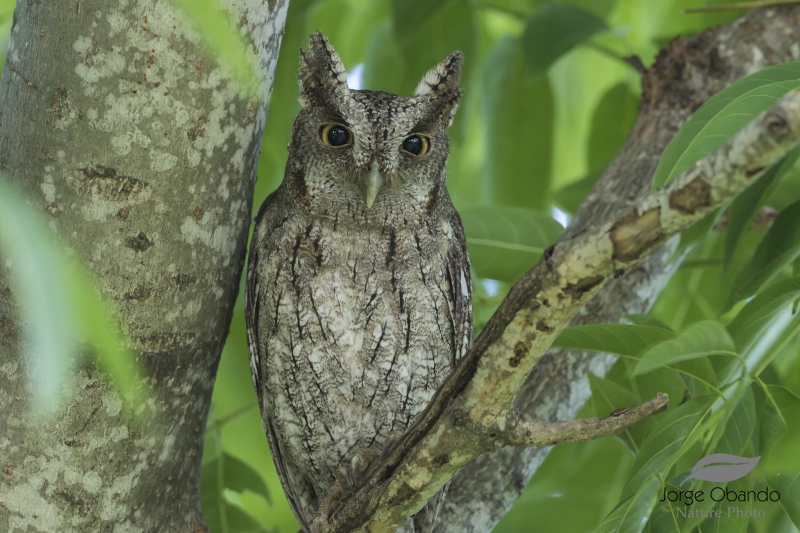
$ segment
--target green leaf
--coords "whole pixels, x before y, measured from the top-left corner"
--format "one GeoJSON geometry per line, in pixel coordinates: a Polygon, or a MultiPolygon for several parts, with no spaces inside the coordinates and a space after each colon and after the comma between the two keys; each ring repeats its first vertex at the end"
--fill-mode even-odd
{"type": "Polygon", "coordinates": [[[595,530],[594,533],[639,533],[642,528],[642,524],[648,516],[655,503],[657,494],[661,486],[657,479],[651,478],[645,480],[638,486],[631,496],[622,501],[603,521],[595,530]]]}
{"type": "Polygon", "coordinates": [[[561,0],[564,4],[568,4],[576,6],[595,14],[599,17],[604,18],[608,16],[615,6],[617,0],[561,0]]]}
{"type": "Polygon", "coordinates": [[[769,197],[770,192],[781,179],[796,163],[800,154],[800,149],[795,149],[780,162],[774,165],[758,179],[755,183],[740,194],[733,201],[729,209],[729,223],[725,243],[724,270],[729,269],[735,256],[736,248],[742,235],[751,222],[754,216],[765,199],[769,197]]]}
{"type": "Polygon", "coordinates": [[[614,158],[627,139],[636,121],[638,110],[639,98],[630,89],[629,85],[623,82],[612,87],[603,97],[599,103],[593,115],[591,129],[588,144],[588,164],[590,169],[598,169],[605,168],[614,158]]]}
{"type": "Polygon", "coordinates": [[[775,182],[773,190],[769,194],[765,201],[766,204],[779,211],[784,209],[800,197],[800,163],[796,163],[779,182],[775,182]]]}
{"type": "Polygon", "coordinates": [[[223,451],[218,457],[203,464],[201,476],[201,502],[205,519],[212,533],[225,533],[257,531],[266,531],[254,518],[227,500],[224,493],[226,489],[240,492],[248,490],[264,497],[267,501],[271,502],[266,486],[258,473],[246,464],[223,451]]]}
{"type": "Polygon", "coordinates": [[[665,329],[674,333],[673,329],[661,320],[653,316],[649,315],[633,314],[628,315],[623,315],[623,317],[631,322],[636,325],[649,326],[665,329]]]}
{"type": "Polygon", "coordinates": [[[712,97],[699,109],[693,115],[672,139],[664,151],[654,176],[653,190],[658,189],[689,168],[706,155],[720,147],[733,135],[789,91],[800,87],[800,62],[792,62],[765,68],[735,82],[712,97]]]}
{"type": "MultiPolygon", "coordinates": [[[[472,4],[464,0],[392,0],[392,8],[395,38],[400,52],[399,58],[403,64],[404,79],[402,87],[395,89],[401,94],[411,95],[419,82],[428,70],[434,67],[456,49],[462,51],[467,58],[475,58],[476,34],[475,18],[472,4]]],[[[462,79],[469,80],[473,62],[466,60],[462,79]]],[[[455,116],[457,122],[463,113],[455,116]]]]}
{"type": "Polygon", "coordinates": [[[491,0],[475,4],[488,12],[499,13],[521,20],[526,19],[540,4],[544,3],[544,0],[491,0]]]}
{"type": "Polygon", "coordinates": [[[759,245],[750,261],[738,272],[732,285],[736,289],[730,294],[725,306],[725,310],[730,309],[736,302],[751,297],[770,281],[782,270],[791,264],[800,254],[800,201],[797,201],[779,213],[777,217],[759,245]]]}
{"type": "Polygon", "coordinates": [[[255,519],[246,512],[236,506],[231,504],[224,499],[221,495],[219,501],[213,502],[209,499],[202,501],[203,516],[209,529],[210,533],[266,533],[267,530],[255,519]]]}
{"type": "Polygon", "coordinates": [[[532,517],[535,517],[536,532],[590,532],[601,522],[616,501],[616,497],[633,460],[628,452],[611,439],[599,439],[594,441],[554,447],[543,464],[537,469],[534,482],[529,483],[513,507],[491,531],[495,533],[520,533],[531,532],[532,517]],[[573,512],[577,508],[581,509],[580,513],[573,512]]]}
{"type": "MultiPolygon", "coordinates": [[[[700,383],[709,387],[717,388],[718,384],[717,376],[713,366],[708,358],[697,358],[689,360],[678,362],[672,365],[675,370],[681,374],[695,379],[700,383]]],[[[689,389],[693,396],[697,394],[690,387],[689,389]]]]}
{"type": "Polygon", "coordinates": [[[402,53],[396,41],[390,20],[387,20],[376,26],[369,37],[364,60],[363,85],[365,89],[401,93],[408,90],[404,73],[402,53]]]}
{"type": "Polygon", "coordinates": [[[526,63],[531,74],[537,77],[545,73],[550,66],[560,57],[576,46],[588,40],[593,36],[608,29],[604,21],[591,14],[579,8],[565,4],[548,3],[543,5],[527,20],[522,39],[526,63]]]}
{"type": "Polygon", "coordinates": [[[677,334],[668,329],[647,325],[605,324],[566,327],[554,342],[552,347],[592,351],[628,356],[633,356],[644,352],[652,347],[676,337],[677,334]]]}
{"type": "Polygon", "coordinates": [[[259,78],[254,59],[253,46],[245,42],[239,33],[227,10],[223,9],[219,0],[170,0],[174,5],[181,9],[192,21],[201,35],[203,40],[209,45],[211,52],[215,54],[220,65],[230,70],[234,78],[244,90],[254,93],[257,91],[257,82],[259,78]]]}
{"type": "MultiPolygon", "coordinates": [[[[385,21],[391,24],[392,20],[389,16],[390,7],[387,1],[354,3],[349,0],[313,0],[306,13],[304,19],[303,39],[307,38],[312,32],[322,30],[334,46],[346,69],[351,70],[356,64],[364,62],[364,57],[368,50],[369,41],[365,38],[376,26],[385,21]]],[[[296,12],[287,13],[287,19],[297,16],[296,12]]],[[[425,2],[434,6],[437,2],[425,2]]]]}
{"type": "Polygon", "coordinates": [[[749,533],[797,533],[798,529],[793,524],[782,508],[770,514],[763,522],[759,520],[754,520],[750,522],[751,529],[749,533]]]}
{"type": "Polygon", "coordinates": [[[717,377],[718,387],[723,388],[742,376],[743,369],[742,360],[726,355],[712,355],[707,358],[714,370],[717,377]]]}
{"type": "Polygon", "coordinates": [[[30,368],[28,385],[30,398],[37,409],[48,411],[59,407],[59,393],[68,374],[66,364],[74,356],[77,344],[88,342],[102,369],[108,372],[122,395],[137,405],[142,401],[141,392],[135,387],[139,370],[131,354],[124,349],[125,344],[119,331],[109,318],[114,316],[109,307],[98,296],[91,279],[74,258],[63,252],[64,246],[32,211],[26,201],[5,182],[5,176],[0,176],[0,248],[6,267],[10,269],[12,285],[17,293],[27,340],[26,347],[30,368]]]}
{"type": "Polygon", "coordinates": [[[757,376],[764,372],[772,362],[786,347],[796,336],[800,330],[800,314],[793,314],[786,312],[770,329],[759,344],[755,345],[751,350],[744,354],[744,358],[747,369],[752,374],[757,376]]]}
{"type": "MultiPolygon", "coordinates": [[[[782,315],[789,311],[793,301],[800,296],[800,277],[796,277],[777,282],[762,292],[744,306],[733,320],[726,327],[732,337],[739,353],[746,354],[770,332],[776,322],[782,319],[782,315]]],[[[770,334],[770,342],[774,335],[770,334]]]]}
{"type": "MultiPolygon", "coordinates": [[[[427,71],[433,68],[455,50],[461,50],[466,58],[462,75],[462,85],[466,86],[471,79],[471,70],[475,64],[477,38],[474,10],[471,3],[464,0],[391,0],[391,15],[384,22],[375,25],[364,49],[364,61],[363,84],[365,89],[396,93],[410,96],[427,71]]],[[[466,105],[456,115],[454,125],[448,131],[450,138],[459,141],[463,134],[465,116],[471,107],[466,105]]],[[[354,28],[346,30],[352,37],[354,47],[364,36],[354,28]]],[[[349,19],[354,2],[347,1],[345,20],[349,19]]],[[[366,2],[356,2],[362,6],[366,2]]],[[[380,11],[379,5],[375,10],[380,11]]]]}
{"type": "MultiPolygon", "coordinates": [[[[784,387],[777,385],[767,385],[765,391],[767,396],[761,416],[760,437],[761,452],[769,455],[777,443],[789,432],[800,427],[800,397],[784,387]]],[[[768,467],[772,458],[766,457],[762,467],[768,467]]],[[[780,464],[773,465],[780,469],[780,464]]],[[[763,469],[770,471],[769,467],[763,469]]]]}
{"type": "Polygon", "coordinates": [[[800,398],[783,387],[771,385],[767,387],[768,397],[761,420],[761,431],[760,435],[761,451],[764,456],[761,468],[770,487],[780,493],[780,503],[795,526],[800,528],[800,464],[797,453],[797,443],[800,439],[800,398]]]}
{"type": "Polygon", "coordinates": [[[676,516],[675,507],[678,503],[672,502],[667,499],[663,503],[659,500],[656,504],[642,533],[681,533],[681,529],[676,516]]]}
{"type": "Polygon", "coordinates": [[[688,401],[672,410],[657,416],[657,428],[649,434],[643,443],[632,468],[632,473],[623,491],[623,495],[632,494],[654,476],[660,473],[664,474],[676,461],[689,437],[693,439],[700,438],[693,431],[716,399],[715,395],[705,395],[688,401]]]}
{"type": "Polygon", "coordinates": [[[0,64],[5,65],[7,48],[12,24],[13,14],[16,2],[13,0],[0,0],[0,37],[0,64]]]}
{"type": "Polygon", "coordinates": [[[242,509],[235,505],[227,504],[225,514],[227,522],[227,531],[230,533],[267,533],[266,528],[261,525],[258,521],[242,509]]]}
{"type": "Polygon", "coordinates": [[[260,475],[252,468],[245,463],[233,456],[223,453],[219,460],[224,460],[223,475],[223,483],[225,488],[239,492],[248,490],[263,497],[266,501],[271,503],[270,495],[264,482],[260,475]]]}
{"type": "Polygon", "coordinates": [[[8,20],[12,18],[15,6],[15,0],[2,0],[0,3],[0,23],[4,23],[8,20]]]}
{"type": "Polygon", "coordinates": [[[702,321],[691,326],[684,332],[676,338],[669,340],[654,347],[644,354],[636,367],[634,374],[639,375],[651,371],[656,368],[692,359],[723,353],[735,354],[735,343],[723,325],[716,321],[702,321]]]}
{"type": "Polygon", "coordinates": [[[667,394],[669,398],[669,408],[672,409],[679,405],[683,398],[686,390],[686,384],[678,372],[671,368],[660,368],[644,375],[636,377],[636,386],[640,403],[643,403],[655,397],[660,392],[667,394]]]}
{"type": "MultiPolygon", "coordinates": [[[[220,431],[213,431],[209,432],[207,428],[203,446],[202,462],[203,466],[219,457],[223,452],[223,448],[222,435],[220,431]]],[[[212,403],[212,409],[216,406],[212,403]]]]}
{"type": "Polygon", "coordinates": [[[475,206],[459,209],[468,243],[472,267],[479,277],[513,282],[529,269],[536,264],[544,250],[558,239],[563,229],[557,222],[547,215],[537,211],[519,208],[475,206]]]}
{"type": "Polygon", "coordinates": [[[569,184],[556,191],[553,196],[553,200],[559,207],[572,214],[576,213],[583,202],[598,180],[602,177],[604,170],[600,169],[592,172],[583,178],[575,182],[569,184]]]}
{"type": "MultiPolygon", "coordinates": [[[[724,500],[714,505],[713,509],[720,511],[720,517],[706,518],[702,523],[698,533],[747,533],[750,518],[746,516],[728,515],[727,509],[732,503],[724,500]]],[[[749,475],[724,485],[726,489],[738,493],[741,491],[747,492],[753,490],[753,476],[749,475]]],[[[744,513],[753,507],[753,500],[745,502],[736,502],[736,509],[744,513]]]]}
{"type": "Polygon", "coordinates": [[[756,419],[755,402],[753,393],[751,387],[747,387],[739,400],[725,421],[723,421],[723,432],[713,453],[722,453],[740,456],[743,454],[747,446],[751,443],[751,439],[755,426],[756,419]]]}
{"type": "Polygon", "coordinates": [[[501,39],[489,51],[482,77],[482,115],[486,125],[486,151],[484,183],[493,203],[543,209],[549,207],[553,143],[554,101],[548,78],[542,78],[532,84],[525,80],[523,65],[523,53],[518,39],[509,36],[501,39]]]}
{"type": "MultiPolygon", "coordinates": [[[[594,416],[600,418],[606,417],[616,409],[637,406],[640,402],[631,391],[610,380],[598,377],[590,373],[588,376],[592,393],[591,402],[594,416]]],[[[635,427],[627,430],[617,436],[632,454],[636,453],[641,442],[640,438],[641,432],[635,427]]]]}
{"type": "Polygon", "coordinates": [[[687,249],[691,249],[704,240],[721,217],[725,210],[724,206],[709,213],[699,221],[694,224],[685,230],[681,232],[679,244],[672,256],[671,260],[678,257],[683,257],[687,249]]]}
{"type": "Polygon", "coordinates": [[[423,30],[420,21],[428,20],[434,17],[445,8],[449,4],[454,3],[450,0],[392,0],[392,15],[391,19],[394,24],[394,30],[399,40],[408,40],[414,38],[417,34],[423,30]]]}
{"type": "Polygon", "coordinates": [[[591,374],[588,375],[592,394],[592,405],[595,416],[599,418],[606,417],[615,410],[620,408],[633,407],[639,405],[639,401],[633,393],[627,389],[608,379],[601,378],[591,374]]]}

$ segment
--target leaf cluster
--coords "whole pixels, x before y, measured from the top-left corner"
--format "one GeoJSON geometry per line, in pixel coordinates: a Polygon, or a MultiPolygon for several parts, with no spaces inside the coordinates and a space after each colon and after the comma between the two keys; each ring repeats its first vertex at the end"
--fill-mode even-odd
{"type": "MultiPolygon", "coordinates": [[[[634,427],[618,437],[633,461],[623,482],[616,481],[616,504],[593,531],[640,531],[656,532],[755,531],[791,530],[800,524],[797,495],[800,461],[789,450],[789,441],[796,445],[800,426],[798,388],[800,315],[795,314],[800,284],[792,265],[800,253],[797,244],[798,199],[783,208],[765,233],[744,234],[756,212],[771,201],[769,191],[795,178],[796,150],[761,176],[756,183],[727,206],[727,227],[718,225],[719,216],[684,233],[681,252],[688,254],[684,269],[670,282],[650,316],[626,316],[626,323],[589,325],[567,328],[553,346],[561,348],[609,353],[621,356],[607,377],[589,376],[592,390],[591,411],[598,417],[615,409],[637,405],[658,390],[669,393],[671,410],[634,427]],[[773,489],[781,492],[780,504],[766,504],[770,520],[726,515],[730,502],[709,503],[697,507],[724,510],[722,518],[685,517],[675,509],[683,503],[658,500],[663,490],[704,490],[707,495],[714,485],[737,491],[773,489]],[[723,454],[740,459],[746,472],[759,463],[755,472],[727,483],[711,483],[695,472],[705,456],[723,454]]],[[[655,177],[664,183],[724,143],[732,134],[798,84],[800,64],[790,63],[768,68],[743,79],[717,94],[695,113],[667,147],[655,177]]],[[[757,502],[736,503],[742,512],[760,506],[757,502]]]]}

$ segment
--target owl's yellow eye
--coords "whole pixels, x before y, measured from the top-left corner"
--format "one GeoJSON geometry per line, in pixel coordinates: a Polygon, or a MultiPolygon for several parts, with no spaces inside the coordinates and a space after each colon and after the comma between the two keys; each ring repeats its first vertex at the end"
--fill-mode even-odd
{"type": "Polygon", "coordinates": [[[336,124],[327,124],[322,127],[320,131],[320,137],[323,143],[329,146],[337,147],[352,144],[353,140],[353,136],[349,130],[343,126],[336,124]]]}
{"type": "Polygon", "coordinates": [[[429,149],[429,141],[427,137],[419,135],[412,135],[404,140],[402,146],[402,150],[412,155],[419,156],[426,154],[429,149]]]}

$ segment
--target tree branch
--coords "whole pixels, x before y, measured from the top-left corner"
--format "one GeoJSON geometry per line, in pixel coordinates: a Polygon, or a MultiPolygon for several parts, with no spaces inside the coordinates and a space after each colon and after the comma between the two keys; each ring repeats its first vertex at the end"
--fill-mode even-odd
{"type": "MultiPolygon", "coordinates": [[[[642,74],[642,96],[637,121],[626,143],[582,205],[559,241],[564,242],[590,228],[601,225],[650,191],[653,176],[665,147],[682,125],[700,105],[715,93],[741,77],[767,66],[800,58],[800,5],[786,6],[751,10],[730,23],[690,37],[679,37],[670,42],[642,74]]],[[[481,455],[462,468],[450,482],[446,500],[437,517],[435,533],[490,532],[520,495],[551,448],[504,447],[481,455]]],[[[587,373],[603,377],[616,361],[615,355],[551,348],[536,365],[516,399],[516,409],[537,420],[549,421],[573,418],[591,394],[587,373]]],[[[570,325],[618,322],[624,315],[647,313],[662,289],[682,262],[673,257],[678,238],[674,236],[626,271],[625,275],[610,281],[571,321],[570,325]]]]}
{"type": "Polygon", "coordinates": [[[502,444],[493,435],[482,432],[486,419],[501,420],[500,428],[510,427],[514,398],[533,367],[568,322],[600,288],[669,237],[683,230],[739,193],[800,142],[800,92],[792,91],[734,136],[727,143],[655,193],[644,197],[631,209],[611,222],[558,244],[515,284],[503,303],[417,423],[393,447],[382,462],[371,471],[368,481],[333,514],[322,531],[392,531],[414,513],[469,460],[502,444]]]}
{"type": "Polygon", "coordinates": [[[488,426],[485,431],[497,431],[497,440],[508,446],[533,446],[540,447],[571,442],[582,442],[619,434],[638,422],[650,417],[667,409],[669,401],[668,395],[660,392],[657,397],[637,407],[624,409],[617,409],[608,416],[603,418],[587,418],[575,420],[566,420],[550,423],[528,420],[521,421],[510,429],[504,431],[501,427],[488,426]]]}

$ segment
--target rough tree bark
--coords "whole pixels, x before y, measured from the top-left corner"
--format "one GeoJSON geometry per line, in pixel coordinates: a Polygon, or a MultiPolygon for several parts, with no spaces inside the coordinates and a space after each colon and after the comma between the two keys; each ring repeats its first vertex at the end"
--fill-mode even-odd
{"type": "MultiPolygon", "coordinates": [[[[712,95],[739,78],[770,65],[800,59],[800,5],[756,9],[729,24],[692,37],[675,39],[658,56],[654,65],[642,74],[643,93],[637,122],[627,142],[583,204],[560,241],[567,241],[585,228],[602,225],[613,215],[650,191],[653,176],[664,148],[690,115],[712,95]]],[[[436,533],[488,532],[500,520],[520,494],[551,449],[507,447],[483,455],[464,467],[451,482],[447,500],[437,522],[436,533]]],[[[573,418],[590,394],[587,372],[603,376],[617,360],[614,356],[554,349],[540,360],[528,379],[517,400],[519,410],[539,420],[563,420],[573,418]]],[[[622,315],[646,312],[680,263],[668,263],[674,247],[674,241],[653,252],[622,278],[610,282],[572,321],[571,325],[617,322],[622,315]]]]}
{"type": "Polygon", "coordinates": [[[3,265],[0,271],[0,531],[42,531],[205,531],[199,500],[199,473],[204,432],[217,366],[238,291],[249,226],[257,158],[289,0],[231,0],[226,3],[232,25],[242,34],[260,79],[255,92],[245,92],[202,44],[203,38],[168,0],[36,0],[17,3],[0,94],[0,171],[34,208],[46,211],[50,225],[67,246],[87,263],[144,372],[139,386],[147,390],[147,423],[137,423],[103,373],[86,361],[76,361],[71,382],[61,391],[62,408],[54,418],[32,415],[25,399],[26,362],[15,300],[3,265]]]}

